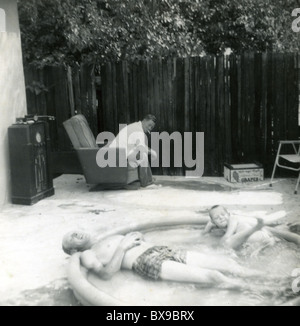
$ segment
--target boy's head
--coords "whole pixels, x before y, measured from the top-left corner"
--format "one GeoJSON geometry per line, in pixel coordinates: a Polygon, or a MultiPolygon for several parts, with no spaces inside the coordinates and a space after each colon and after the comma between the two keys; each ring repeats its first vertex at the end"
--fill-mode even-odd
{"type": "Polygon", "coordinates": [[[62,244],[62,248],[64,252],[70,255],[78,251],[83,251],[89,249],[91,246],[91,238],[89,234],[85,232],[79,231],[73,231],[68,233],[63,237],[62,244]]]}
{"type": "Polygon", "coordinates": [[[230,214],[226,209],[226,208],[220,205],[215,205],[217,206],[213,206],[209,211],[209,213],[212,223],[216,225],[217,227],[222,228],[226,228],[228,223],[228,220],[230,216],[230,214]]]}

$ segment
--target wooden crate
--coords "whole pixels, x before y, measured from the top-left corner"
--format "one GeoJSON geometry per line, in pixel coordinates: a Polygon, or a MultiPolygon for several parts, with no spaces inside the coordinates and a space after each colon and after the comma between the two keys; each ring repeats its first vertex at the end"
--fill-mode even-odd
{"type": "Polygon", "coordinates": [[[232,183],[236,183],[251,182],[263,181],[264,179],[264,170],[261,164],[257,163],[241,164],[229,164],[225,163],[224,166],[224,176],[226,180],[232,183]]]}

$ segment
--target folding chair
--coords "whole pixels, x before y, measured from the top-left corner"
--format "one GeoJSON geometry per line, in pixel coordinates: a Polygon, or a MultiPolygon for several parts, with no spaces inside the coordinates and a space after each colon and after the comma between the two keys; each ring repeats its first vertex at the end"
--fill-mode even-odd
{"type": "Polygon", "coordinates": [[[299,174],[295,189],[294,194],[297,194],[297,192],[300,180],[300,140],[290,140],[286,141],[280,141],[278,151],[276,157],[272,175],[270,185],[271,188],[277,166],[281,168],[299,172],[299,174]],[[281,152],[283,145],[292,145],[293,148],[295,153],[291,154],[286,154],[282,155],[281,152]],[[287,161],[288,162],[295,165],[295,164],[299,164],[298,168],[291,166],[287,165],[287,161]],[[283,159],[285,161],[285,165],[281,164],[279,159],[283,159]],[[298,145],[298,150],[297,148],[298,145]]]}

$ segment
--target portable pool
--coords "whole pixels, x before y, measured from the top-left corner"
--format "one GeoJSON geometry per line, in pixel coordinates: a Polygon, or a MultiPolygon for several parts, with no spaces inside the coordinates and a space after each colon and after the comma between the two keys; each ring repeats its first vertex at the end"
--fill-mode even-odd
{"type": "Polygon", "coordinates": [[[81,266],[78,253],[71,256],[68,268],[68,279],[75,296],[83,305],[92,306],[133,306],[137,305],[148,306],[212,306],[216,305],[229,306],[277,305],[288,304],[294,300],[294,304],[299,304],[297,295],[292,291],[290,275],[292,270],[299,266],[300,254],[295,244],[284,242],[277,243],[274,247],[268,248],[257,256],[241,255],[237,256],[234,252],[223,249],[217,246],[217,236],[200,236],[206,220],[204,217],[202,222],[196,217],[183,222],[159,221],[121,228],[113,230],[102,236],[104,237],[115,234],[125,234],[132,231],[141,231],[145,236],[146,241],[160,245],[170,245],[182,248],[204,252],[211,256],[228,255],[235,259],[243,266],[262,271],[266,274],[265,279],[255,279],[243,280],[251,285],[248,291],[236,291],[205,287],[198,284],[181,283],[149,280],[139,276],[131,271],[122,270],[117,273],[109,280],[103,280],[93,273],[89,272],[81,266]],[[276,274],[283,281],[278,283],[267,277],[271,274],[276,274]]]}

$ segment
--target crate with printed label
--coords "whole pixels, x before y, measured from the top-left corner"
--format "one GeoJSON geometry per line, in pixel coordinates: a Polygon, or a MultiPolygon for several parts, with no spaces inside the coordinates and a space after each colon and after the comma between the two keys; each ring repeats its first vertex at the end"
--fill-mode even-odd
{"type": "Polygon", "coordinates": [[[232,183],[239,183],[252,182],[263,181],[264,179],[264,171],[263,166],[259,163],[237,164],[231,164],[225,163],[224,166],[224,176],[226,180],[232,183]]]}

